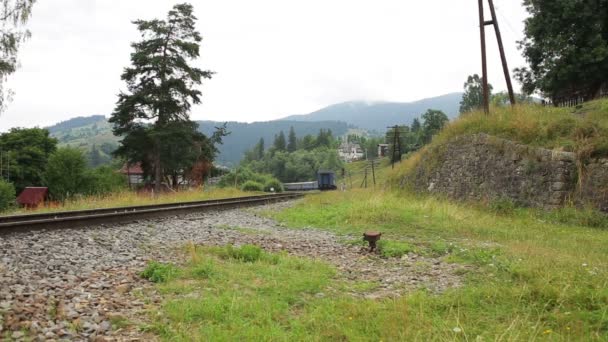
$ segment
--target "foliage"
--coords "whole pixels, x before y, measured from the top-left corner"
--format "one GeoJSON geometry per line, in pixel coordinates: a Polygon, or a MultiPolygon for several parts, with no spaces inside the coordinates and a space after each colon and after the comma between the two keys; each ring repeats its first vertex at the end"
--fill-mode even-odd
{"type": "Polygon", "coordinates": [[[155,283],[163,283],[168,281],[174,278],[178,275],[178,269],[174,265],[170,264],[166,264],[153,261],[149,263],[141,274],[141,278],[142,277],[151,281],[155,283]]]}
{"type": "Polygon", "coordinates": [[[19,64],[17,56],[20,45],[30,36],[30,32],[21,28],[28,20],[31,15],[33,6],[36,0],[2,0],[0,3],[0,100],[0,112],[5,110],[8,102],[11,100],[12,92],[6,90],[4,84],[8,76],[14,73],[17,69],[19,64]]]}
{"type": "Polygon", "coordinates": [[[10,173],[10,180],[15,186],[17,192],[21,192],[25,187],[32,186],[40,186],[42,182],[42,177],[48,161],[49,156],[56,150],[57,140],[50,137],[48,130],[37,128],[28,129],[22,128],[14,128],[9,131],[0,135],[0,147],[2,162],[2,176],[8,178],[10,173]]]}
{"type": "Polygon", "coordinates": [[[597,96],[601,87],[606,85],[606,76],[608,72],[608,1],[534,0],[525,0],[524,5],[531,16],[525,21],[525,38],[519,43],[530,68],[516,69],[516,76],[522,84],[525,93],[530,94],[539,91],[557,103],[563,97],[581,96],[588,100],[597,96]]]}
{"type": "Polygon", "coordinates": [[[293,126],[291,126],[289,132],[287,146],[287,152],[295,152],[297,149],[297,137],[294,129],[293,126]]]}
{"type": "Polygon", "coordinates": [[[89,184],[89,180],[87,176],[87,167],[86,160],[83,154],[80,150],[72,148],[60,148],[49,157],[44,176],[46,186],[48,186],[50,194],[53,198],[62,201],[75,195],[85,193],[90,189],[89,184]]]}
{"type": "Polygon", "coordinates": [[[316,172],[320,169],[339,170],[342,166],[342,162],[339,157],[336,148],[338,143],[333,137],[331,130],[321,129],[316,137],[307,134],[303,139],[298,140],[296,135],[290,133],[290,142],[296,141],[296,149],[293,153],[282,148],[282,132],[276,136],[274,146],[264,153],[260,154],[262,152],[261,145],[262,141],[251,150],[245,153],[245,157],[241,163],[243,167],[249,169],[255,173],[264,174],[269,174],[283,182],[288,182],[309,181],[316,178],[316,172]]]}
{"type": "Polygon", "coordinates": [[[275,138],[273,146],[276,151],[286,151],[286,139],[284,134],[283,131],[279,131],[281,132],[277,135],[275,135],[275,138]]]}
{"type": "Polygon", "coordinates": [[[422,115],[423,122],[424,121],[422,130],[423,132],[423,140],[425,143],[429,143],[434,135],[440,132],[443,128],[449,121],[449,119],[446,114],[441,111],[437,110],[430,109],[422,115]]]}
{"type": "Polygon", "coordinates": [[[264,191],[264,185],[261,183],[250,180],[249,180],[245,182],[242,187],[242,190],[246,192],[260,192],[264,191]]]}
{"type": "MultiPolygon", "coordinates": [[[[468,78],[464,85],[464,92],[460,106],[459,110],[460,114],[471,112],[471,111],[483,109],[483,78],[477,74],[471,75],[473,76],[468,76],[468,78]]],[[[492,90],[493,88],[491,84],[488,84],[489,89],[489,96],[491,96],[492,90]]]]}
{"type": "MultiPolygon", "coordinates": [[[[189,114],[192,105],[201,103],[202,92],[196,88],[206,78],[211,78],[212,72],[193,67],[189,63],[200,56],[200,44],[202,38],[195,28],[196,18],[193,14],[193,7],[188,4],[177,4],[169,12],[166,20],[134,21],[142,35],[142,41],[131,44],[135,51],[131,56],[132,66],[125,69],[122,78],[127,84],[129,93],[121,93],[115,110],[110,120],[114,125],[114,134],[124,137],[117,153],[132,162],[141,162],[147,170],[154,169],[155,186],[158,194],[164,174],[175,178],[176,167],[182,170],[194,164],[193,160],[195,156],[201,157],[205,145],[204,136],[197,131],[198,125],[190,121],[189,114]],[[175,158],[175,154],[188,152],[188,158],[175,158]],[[182,160],[189,165],[181,165],[182,160]]],[[[225,128],[217,135],[221,136],[226,133],[225,128]]],[[[207,160],[212,160],[211,155],[204,155],[207,160]]]]}
{"type": "Polygon", "coordinates": [[[87,179],[86,183],[88,188],[86,192],[87,195],[104,195],[125,190],[127,183],[127,179],[113,168],[109,166],[103,166],[93,169],[88,169],[85,175],[87,179]]]}
{"type": "Polygon", "coordinates": [[[267,192],[273,192],[280,193],[284,191],[282,183],[276,179],[270,179],[269,181],[268,179],[264,185],[264,191],[267,192]]]}
{"type": "Polygon", "coordinates": [[[257,173],[253,171],[247,167],[240,167],[235,170],[229,173],[222,178],[219,184],[220,187],[240,187],[248,181],[253,181],[261,184],[265,184],[271,181],[275,181],[281,183],[275,178],[270,175],[257,173]]]}
{"type": "Polygon", "coordinates": [[[12,207],[15,203],[16,197],[16,193],[15,188],[13,184],[0,179],[0,211],[4,211],[12,207]]]}

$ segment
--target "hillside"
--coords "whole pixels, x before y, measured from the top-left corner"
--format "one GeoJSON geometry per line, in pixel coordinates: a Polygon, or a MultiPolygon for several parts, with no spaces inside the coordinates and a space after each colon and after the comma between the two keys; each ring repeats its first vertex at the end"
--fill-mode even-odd
{"type": "MultiPolygon", "coordinates": [[[[224,139],[224,144],[219,146],[220,154],[216,161],[223,165],[232,166],[236,165],[242,157],[244,152],[256,144],[260,138],[264,138],[268,147],[272,142],[275,135],[282,130],[287,134],[292,125],[296,133],[300,137],[309,134],[317,134],[320,129],[331,129],[335,135],[342,135],[348,133],[348,125],[343,122],[333,122],[329,121],[317,122],[271,121],[267,122],[248,123],[228,122],[228,130],[232,133],[224,139]]],[[[102,163],[109,162],[111,153],[117,148],[120,139],[113,135],[110,125],[105,117],[97,115],[88,117],[78,117],[47,128],[53,137],[58,138],[60,146],[66,146],[84,149],[88,154],[92,155],[92,151],[102,163]]],[[[207,135],[212,134],[216,127],[223,123],[210,121],[199,121],[201,132],[207,135]]]]}
{"type": "Polygon", "coordinates": [[[429,109],[435,109],[444,111],[451,120],[457,116],[459,108],[459,104],[462,98],[462,93],[454,93],[408,103],[388,102],[373,102],[353,101],[332,105],[309,114],[288,116],[282,120],[309,121],[320,121],[324,120],[337,121],[343,121],[363,129],[384,132],[388,126],[392,126],[396,124],[411,124],[412,120],[420,116],[429,109]]]}
{"type": "Polygon", "coordinates": [[[391,173],[390,180],[394,187],[405,187],[420,193],[434,193],[465,201],[504,202],[511,205],[552,209],[574,204],[594,207],[608,212],[608,124],[608,99],[590,102],[576,108],[559,108],[536,105],[524,105],[514,108],[493,108],[491,115],[487,116],[480,112],[473,113],[452,122],[420,151],[412,155],[391,173]]]}

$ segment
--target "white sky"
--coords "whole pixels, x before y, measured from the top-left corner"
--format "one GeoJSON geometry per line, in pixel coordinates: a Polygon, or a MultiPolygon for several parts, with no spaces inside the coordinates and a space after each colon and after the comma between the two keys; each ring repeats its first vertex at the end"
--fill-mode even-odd
{"type": "MultiPolygon", "coordinates": [[[[381,100],[405,102],[461,90],[467,75],[481,72],[477,4],[476,0],[429,0],[415,1],[393,0],[192,0],[199,22],[198,28],[203,36],[202,58],[196,62],[201,67],[218,73],[203,85],[203,105],[194,108],[192,118],[204,120],[266,121],[292,114],[304,114],[334,103],[352,100],[381,100]]],[[[154,0],[39,0],[28,26],[33,35],[20,51],[21,68],[9,80],[8,87],[16,92],[14,100],[0,118],[0,131],[16,126],[45,126],[77,116],[111,113],[123,84],[120,78],[123,68],[129,65],[131,42],[140,38],[131,20],[163,18],[174,4],[182,1],[154,0]]],[[[510,68],[525,65],[515,43],[521,38],[526,13],[519,0],[495,0],[510,68]]],[[[487,34],[488,40],[490,81],[497,90],[505,89],[494,33],[491,29],[487,34]]]]}

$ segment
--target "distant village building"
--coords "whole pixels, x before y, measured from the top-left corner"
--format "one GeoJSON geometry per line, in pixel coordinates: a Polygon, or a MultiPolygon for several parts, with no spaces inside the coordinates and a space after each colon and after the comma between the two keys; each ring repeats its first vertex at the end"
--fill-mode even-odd
{"type": "Polygon", "coordinates": [[[364,159],[366,154],[359,144],[355,143],[343,142],[340,146],[338,150],[339,157],[344,161],[348,163],[351,162],[364,159]]]}
{"type": "Polygon", "coordinates": [[[129,186],[143,184],[144,182],[144,173],[140,163],[130,165],[126,163],[120,171],[121,174],[127,176],[129,186]]]}
{"type": "Polygon", "coordinates": [[[378,156],[380,157],[384,157],[388,156],[389,152],[389,144],[379,144],[378,147],[378,156]]]}

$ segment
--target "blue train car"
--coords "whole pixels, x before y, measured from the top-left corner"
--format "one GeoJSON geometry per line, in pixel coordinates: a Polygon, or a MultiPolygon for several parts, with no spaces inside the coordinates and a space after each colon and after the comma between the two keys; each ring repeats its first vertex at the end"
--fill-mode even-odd
{"type": "Polygon", "coordinates": [[[320,170],[317,173],[317,178],[318,186],[319,190],[335,190],[337,189],[336,182],[336,177],[335,172],[332,171],[320,170]]]}

